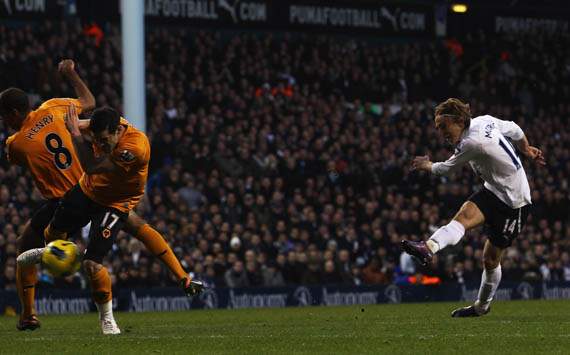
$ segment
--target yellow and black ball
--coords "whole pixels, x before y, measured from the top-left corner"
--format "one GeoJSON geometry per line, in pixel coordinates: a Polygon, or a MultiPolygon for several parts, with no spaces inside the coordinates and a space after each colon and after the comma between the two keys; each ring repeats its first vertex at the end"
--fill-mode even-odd
{"type": "Polygon", "coordinates": [[[81,259],[78,247],[74,242],[59,239],[61,240],[56,240],[48,244],[42,256],[42,264],[47,270],[51,274],[55,277],[64,277],[73,274],[80,269],[81,259]]]}

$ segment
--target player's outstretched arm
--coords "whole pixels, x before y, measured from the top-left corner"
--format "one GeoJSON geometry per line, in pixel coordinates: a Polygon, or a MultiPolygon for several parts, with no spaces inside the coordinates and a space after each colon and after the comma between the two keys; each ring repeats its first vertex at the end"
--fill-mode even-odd
{"type": "Polygon", "coordinates": [[[466,140],[455,148],[455,153],[445,161],[441,162],[431,162],[428,156],[416,156],[412,162],[412,170],[428,171],[435,175],[442,176],[450,175],[459,169],[465,164],[481,153],[481,146],[478,142],[471,140],[466,140]]]}
{"type": "Polygon", "coordinates": [[[71,83],[80,102],[84,111],[92,109],[95,107],[95,100],[94,96],[75,70],[75,64],[73,60],[69,59],[65,59],[59,63],[58,67],[58,71],[71,83]]]}

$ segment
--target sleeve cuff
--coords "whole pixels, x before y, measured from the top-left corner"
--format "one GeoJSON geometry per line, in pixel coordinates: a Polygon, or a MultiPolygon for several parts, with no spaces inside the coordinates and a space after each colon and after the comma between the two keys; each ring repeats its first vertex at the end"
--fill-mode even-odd
{"type": "Polygon", "coordinates": [[[431,173],[435,175],[439,175],[439,166],[442,164],[438,163],[432,163],[431,169],[431,173]]]}
{"type": "Polygon", "coordinates": [[[518,141],[524,138],[525,135],[524,134],[523,130],[519,127],[515,134],[512,138],[513,140],[518,141]]]}

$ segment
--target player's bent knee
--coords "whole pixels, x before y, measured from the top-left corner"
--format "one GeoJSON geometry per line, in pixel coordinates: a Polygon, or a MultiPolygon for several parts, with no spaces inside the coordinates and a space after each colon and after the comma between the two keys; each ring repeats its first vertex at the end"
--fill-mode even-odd
{"type": "Polygon", "coordinates": [[[475,204],[469,201],[468,201],[463,204],[458,212],[453,219],[462,224],[466,230],[476,227],[482,224],[485,220],[483,214],[475,204]]]}
{"type": "Polygon", "coordinates": [[[502,253],[493,251],[486,249],[483,254],[483,265],[486,270],[491,270],[497,268],[500,264],[501,258],[501,254],[502,253]]]}
{"type": "Polygon", "coordinates": [[[124,228],[126,232],[134,236],[136,236],[141,228],[148,223],[142,218],[135,213],[131,211],[129,214],[127,221],[124,228]]]}
{"type": "Polygon", "coordinates": [[[87,259],[83,260],[83,267],[86,273],[90,278],[103,268],[103,266],[99,263],[95,261],[87,259]]]}
{"type": "Polygon", "coordinates": [[[111,292],[104,290],[98,290],[92,292],[92,296],[95,303],[99,304],[103,304],[107,302],[111,299],[111,292]]]}
{"type": "Polygon", "coordinates": [[[483,254],[483,265],[486,270],[491,270],[496,268],[499,266],[502,259],[502,256],[505,249],[497,246],[488,240],[487,240],[484,247],[483,254]]]}
{"type": "Polygon", "coordinates": [[[500,261],[501,260],[497,259],[484,258],[483,262],[485,270],[492,270],[498,267],[500,263],[500,261]]]}
{"type": "Polygon", "coordinates": [[[468,215],[460,211],[460,212],[452,219],[458,222],[467,230],[470,228],[471,228],[471,221],[468,215]]]}

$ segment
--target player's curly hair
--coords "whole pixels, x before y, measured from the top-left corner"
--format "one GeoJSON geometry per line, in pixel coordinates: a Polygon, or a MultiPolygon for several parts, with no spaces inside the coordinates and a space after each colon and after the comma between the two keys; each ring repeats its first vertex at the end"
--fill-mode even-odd
{"type": "Polygon", "coordinates": [[[435,111],[435,116],[449,116],[453,117],[455,121],[462,122],[464,123],[464,128],[468,128],[470,126],[471,116],[470,105],[456,98],[450,98],[436,106],[435,111]]]}
{"type": "Polygon", "coordinates": [[[30,106],[27,94],[23,90],[16,88],[12,87],[5,90],[0,93],[0,114],[7,114],[15,110],[19,111],[22,114],[26,114],[30,110],[30,106]]]}
{"type": "Polygon", "coordinates": [[[90,122],[90,128],[93,133],[99,133],[106,130],[110,133],[115,133],[120,123],[120,115],[117,111],[112,108],[108,107],[102,107],[94,110],[91,115],[90,122]]]}

